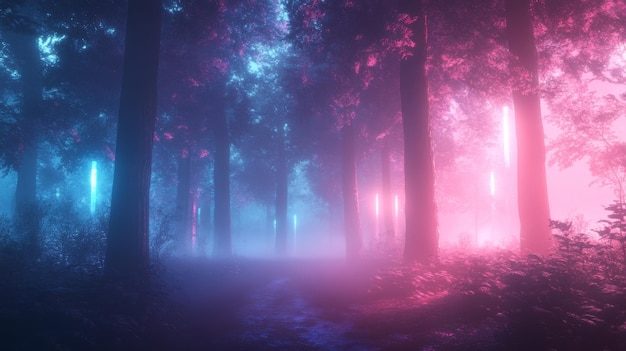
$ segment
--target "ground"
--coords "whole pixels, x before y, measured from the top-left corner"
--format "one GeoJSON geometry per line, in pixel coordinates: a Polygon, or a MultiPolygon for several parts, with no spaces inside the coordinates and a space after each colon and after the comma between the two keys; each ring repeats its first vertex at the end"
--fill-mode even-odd
{"type": "MultiPolygon", "coordinates": [[[[78,277],[74,274],[35,270],[7,273],[0,289],[0,336],[3,341],[3,350],[317,350],[618,350],[626,344],[616,322],[600,321],[598,316],[623,321],[623,309],[615,309],[609,317],[599,311],[589,314],[598,320],[588,325],[578,323],[565,304],[571,297],[558,295],[548,303],[550,292],[540,293],[542,301],[534,301],[536,286],[530,287],[531,293],[510,292],[511,299],[495,295],[494,291],[506,291],[506,287],[492,284],[490,271],[479,257],[458,267],[465,270],[452,274],[439,266],[406,265],[394,259],[372,259],[350,264],[343,260],[267,259],[235,258],[227,260],[196,259],[171,259],[154,270],[150,285],[140,284],[136,287],[120,286],[89,275],[78,277]]],[[[535,278],[528,269],[495,280],[506,282],[535,278]]],[[[574,311],[581,304],[577,301],[571,305],[574,311]]]]}

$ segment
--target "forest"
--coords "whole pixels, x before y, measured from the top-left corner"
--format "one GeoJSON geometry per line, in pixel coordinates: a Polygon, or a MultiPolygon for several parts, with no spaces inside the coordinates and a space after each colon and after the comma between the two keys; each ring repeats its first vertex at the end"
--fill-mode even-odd
{"type": "Polygon", "coordinates": [[[615,0],[0,0],[0,269],[0,349],[11,350],[626,350],[626,1],[615,0]]]}

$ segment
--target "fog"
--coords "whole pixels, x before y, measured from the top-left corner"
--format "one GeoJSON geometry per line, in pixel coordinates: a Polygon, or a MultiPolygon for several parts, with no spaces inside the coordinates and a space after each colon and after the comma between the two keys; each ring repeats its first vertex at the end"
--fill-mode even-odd
{"type": "Polygon", "coordinates": [[[556,1],[506,0],[413,1],[409,0],[203,0],[53,1],[4,1],[0,7],[0,350],[546,350],[625,350],[626,340],[626,6],[620,0],[556,1]]]}

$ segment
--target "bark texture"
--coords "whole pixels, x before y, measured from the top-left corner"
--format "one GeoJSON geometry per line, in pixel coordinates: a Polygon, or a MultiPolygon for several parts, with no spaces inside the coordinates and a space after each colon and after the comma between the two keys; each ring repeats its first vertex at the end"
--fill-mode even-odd
{"type": "Polygon", "coordinates": [[[157,107],[157,90],[161,19],[161,0],[129,0],[125,44],[124,67],[123,73],[116,147],[114,176],[112,192],[110,224],[107,239],[105,267],[108,274],[127,276],[144,275],[147,271],[149,263],[149,197],[153,140],[157,107]]]}
{"type": "Polygon", "coordinates": [[[408,56],[401,61],[400,74],[401,103],[404,139],[405,203],[406,225],[406,234],[404,256],[405,260],[426,262],[438,256],[438,232],[437,211],[435,199],[435,178],[428,95],[428,84],[426,68],[427,50],[427,23],[423,0],[400,0],[400,10],[417,20],[410,24],[412,31],[411,39],[415,44],[408,56]]]}
{"type": "Polygon", "coordinates": [[[19,162],[16,166],[17,176],[14,213],[19,232],[23,235],[27,255],[32,258],[36,258],[41,250],[40,237],[40,214],[38,209],[37,190],[38,143],[41,130],[42,108],[43,76],[37,36],[34,30],[24,28],[24,32],[12,32],[6,33],[6,38],[15,54],[15,58],[20,75],[22,97],[21,112],[18,118],[21,131],[19,149],[19,162]]]}
{"type": "Polygon", "coordinates": [[[350,124],[345,124],[342,129],[343,138],[342,177],[343,202],[344,214],[344,226],[346,242],[346,257],[350,260],[355,260],[361,257],[362,242],[359,208],[357,177],[356,142],[355,143],[354,127],[350,124]]]}
{"type": "Polygon", "coordinates": [[[179,232],[178,241],[179,247],[183,252],[187,251],[191,248],[192,240],[192,229],[194,225],[194,202],[196,198],[196,189],[193,175],[193,171],[191,159],[190,155],[182,155],[178,158],[177,175],[176,216],[176,228],[179,232]]]}
{"type": "Polygon", "coordinates": [[[231,215],[230,184],[230,141],[226,111],[224,109],[220,109],[215,117],[214,133],[215,139],[214,189],[214,244],[213,253],[217,256],[230,256],[232,252],[231,215]]]}
{"type": "Polygon", "coordinates": [[[382,239],[389,244],[393,243],[395,239],[393,211],[394,207],[393,199],[391,191],[392,191],[391,174],[391,159],[387,140],[383,140],[383,146],[381,152],[381,173],[382,183],[381,206],[382,223],[381,230],[382,239]]]}
{"type": "Polygon", "coordinates": [[[282,255],[286,254],[288,250],[288,221],[287,217],[288,201],[288,174],[284,131],[279,129],[280,134],[277,147],[277,158],[276,181],[275,211],[276,213],[276,235],[275,242],[277,254],[282,255]]]}
{"type": "Polygon", "coordinates": [[[538,89],[538,62],[530,8],[530,0],[506,0],[506,33],[511,55],[510,67],[514,80],[512,91],[514,105],[516,133],[518,146],[517,151],[518,205],[520,224],[520,249],[525,253],[546,254],[551,248],[551,235],[549,225],[549,205],[547,187],[545,163],[545,150],[544,135],[538,89]]]}

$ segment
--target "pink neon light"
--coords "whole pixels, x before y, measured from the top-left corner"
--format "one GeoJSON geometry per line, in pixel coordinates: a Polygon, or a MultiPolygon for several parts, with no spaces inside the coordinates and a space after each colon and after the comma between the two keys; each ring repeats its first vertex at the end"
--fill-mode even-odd
{"type": "Polygon", "coordinates": [[[379,215],[379,197],[378,193],[376,193],[375,198],[375,216],[378,217],[379,215]]]}
{"type": "Polygon", "coordinates": [[[503,145],[504,159],[506,167],[510,167],[510,139],[509,116],[509,111],[507,106],[503,107],[502,127],[503,145]]]}
{"type": "Polygon", "coordinates": [[[395,195],[394,202],[395,217],[397,218],[399,214],[399,202],[398,195],[395,195]]]}

